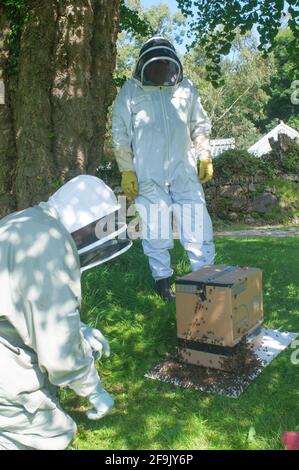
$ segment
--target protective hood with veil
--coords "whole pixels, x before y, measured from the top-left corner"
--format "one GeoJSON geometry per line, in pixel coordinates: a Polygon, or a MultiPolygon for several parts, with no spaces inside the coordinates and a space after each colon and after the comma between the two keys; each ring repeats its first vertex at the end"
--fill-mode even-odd
{"type": "Polygon", "coordinates": [[[182,65],[176,53],[174,46],[166,39],[162,37],[154,37],[147,41],[141,49],[133,76],[136,80],[146,87],[165,87],[174,86],[183,80],[183,70],[182,65]]]}
{"type": "Polygon", "coordinates": [[[80,258],[81,268],[82,272],[105,262],[127,251],[131,247],[132,242],[126,238],[126,234],[127,226],[124,220],[122,223],[119,216],[120,206],[112,190],[101,179],[88,175],[80,175],[67,183],[58,190],[48,201],[49,205],[56,210],[62,223],[75,240],[80,258]]]}

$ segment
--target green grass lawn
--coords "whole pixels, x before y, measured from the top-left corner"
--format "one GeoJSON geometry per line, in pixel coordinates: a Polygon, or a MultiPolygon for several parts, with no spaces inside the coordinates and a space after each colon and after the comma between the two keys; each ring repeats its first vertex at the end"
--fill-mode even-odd
{"type": "MultiPolygon", "coordinates": [[[[281,449],[280,435],[283,430],[299,430],[299,365],[295,366],[290,361],[291,349],[286,350],[271,363],[238,400],[179,388],[145,378],[143,373],[157,364],[164,354],[175,350],[176,338],[175,305],[165,303],[154,294],[146,257],[142,253],[141,245],[138,241],[128,253],[109,263],[83,274],[83,320],[100,329],[109,338],[112,356],[99,362],[99,371],[105,388],[115,397],[116,403],[113,411],[102,420],[93,423],[83,416],[88,403],[69,392],[63,392],[63,404],[78,424],[78,433],[72,447],[78,449],[281,449]]],[[[264,305],[266,326],[284,330],[299,331],[299,282],[299,250],[298,237],[276,239],[228,238],[216,240],[217,254],[216,263],[260,267],[264,274],[264,305]]],[[[178,242],[171,254],[176,277],[188,272],[189,268],[187,258],[178,242]]]]}

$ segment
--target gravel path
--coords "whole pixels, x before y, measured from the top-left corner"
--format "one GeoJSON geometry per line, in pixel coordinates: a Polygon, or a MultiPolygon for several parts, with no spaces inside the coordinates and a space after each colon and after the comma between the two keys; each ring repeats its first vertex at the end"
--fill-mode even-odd
{"type": "Polygon", "coordinates": [[[299,227],[297,228],[255,228],[242,230],[224,231],[216,231],[214,235],[217,237],[242,237],[246,236],[246,237],[250,236],[259,237],[276,237],[299,236],[299,227]]]}

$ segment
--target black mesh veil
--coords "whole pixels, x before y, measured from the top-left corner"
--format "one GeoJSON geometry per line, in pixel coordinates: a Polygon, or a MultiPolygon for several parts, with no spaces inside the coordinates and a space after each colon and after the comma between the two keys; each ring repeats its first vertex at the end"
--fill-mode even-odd
{"type": "Polygon", "coordinates": [[[142,47],[133,76],[136,79],[144,86],[173,86],[182,81],[183,79],[183,69],[180,61],[172,44],[167,40],[163,38],[152,38],[142,47]]]}

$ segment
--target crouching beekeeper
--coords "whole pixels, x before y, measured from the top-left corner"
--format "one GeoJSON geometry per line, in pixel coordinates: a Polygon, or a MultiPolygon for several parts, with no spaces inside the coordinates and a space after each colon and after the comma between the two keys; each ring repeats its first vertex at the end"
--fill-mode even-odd
{"type": "Polygon", "coordinates": [[[95,235],[97,223],[119,209],[112,190],[96,177],[83,175],[75,178],[64,185],[45,203],[7,216],[0,221],[0,283],[1,287],[0,306],[0,449],[65,449],[72,440],[76,430],[76,424],[61,407],[56,396],[57,387],[68,387],[81,397],[87,397],[92,407],[86,414],[89,419],[99,419],[109,412],[114,402],[112,398],[102,387],[95,365],[94,359],[104,353],[109,356],[109,344],[99,330],[93,329],[80,322],[80,310],[81,292],[80,277],[83,260],[91,265],[101,264],[96,259],[105,256],[105,247],[108,243],[108,252],[116,257],[115,240],[110,239],[104,243],[95,235]],[[93,256],[94,250],[100,250],[100,255],[93,256]]]}

